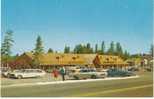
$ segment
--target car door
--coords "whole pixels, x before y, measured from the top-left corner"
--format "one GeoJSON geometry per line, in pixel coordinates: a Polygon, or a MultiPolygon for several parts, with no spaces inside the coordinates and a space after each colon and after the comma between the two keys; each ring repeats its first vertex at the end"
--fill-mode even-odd
{"type": "Polygon", "coordinates": [[[26,77],[33,77],[33,75],[34,75],[32,70],[25,70],[24,75],[26,77]]]}
{"type": "Polygon", "coordinates": [[[38,74],[37,70],[31,70],[30,72],[30,76],[33,77],[37,77],[38,75],[38,74]]]}
{"type": "Polygon", "coordinates": [[[80,77],[83,78],[90,78],[91,74],[91,72],[90,71],[86,69],[87,70],[82,70],[81,75],[80,77]]]}
{"type": "Polygon", "coordinates": [[[39,70],[35,70],[35,72],[34,76],[38,77],[43,75],[43,71],[39,70]]]}
{"type": "Polygon", "coordinates": [[[29,77],[29,71],[27,70],[23,70],[23,75],[21,76],[25,77],[29,77]]]}

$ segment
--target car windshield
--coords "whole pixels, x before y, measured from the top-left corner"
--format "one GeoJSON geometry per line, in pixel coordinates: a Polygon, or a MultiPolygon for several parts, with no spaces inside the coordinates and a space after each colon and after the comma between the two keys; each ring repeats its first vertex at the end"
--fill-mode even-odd
{"type": "Polygon", "coordinates": [[[96,72],[96,70],[92,69],[88,71],[92,72],[96,72]]]}
{"type": "Polygon", "coordinates": [[[20,72],[23,72],[23,70],[13,70],[13,72],[18,72],[16,73],[20,72]]]}
{"type": "Polygon", "coordinates": [[[41,70],[36,70],[36,72],[40,73],[44,71],[41,70]]]}
{"type": "Polygon", "coordinates": [[[84,69],[80,70],[80,72],[88,72],[88,70],[87,69],[84,69]]]}
{"type": "Polygon", "coordinates": [[[84,69],[80,70],[80,72],[96,72],[96,70],[92,69],[84,69]]]}
{"type": "Polygon", "coordinates": [[[24,70],[25,73],[29,73],[34,72],[34,70],[24,70]]]}
{"type": "Polygon", "coordinates": [[[0,70],[3,72],[7,72],[9,70],[0,70]]]}

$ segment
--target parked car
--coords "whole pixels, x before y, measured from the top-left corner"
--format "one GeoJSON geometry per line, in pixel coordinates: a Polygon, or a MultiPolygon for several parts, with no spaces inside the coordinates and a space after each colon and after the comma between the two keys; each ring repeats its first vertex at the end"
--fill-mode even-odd
{"type": "Polygon", "coordinates": [[[133,68],[129,68],[128,71],[139,71],[139,69],[135,67],[131,67],[133,68]]]}
{"type": "Polygon", "coordinates": [[[13,72],[9,73],[9,77],[12,78],[18,78],[19,79],[24,78],[37,77],[43,77],[46,73],[46,72],[40,69],[24,69],[20,70],[14,70],[13,72]]]}
{"type": "Polygon", "coordinates": [[[2,73],[3,78],[4,77],[8,77],[9,75],[9,73],[13,72],[10,70],[3,70],[2,73]]]}
{"type": "Polygon", "coordinates": [[[82,69],[78,72],[75,72],[70,74],[69,77],[77,80],[82,79],[87,79],[92,78],[90,79],[104,78],[106,77],[106,73],[102,72],[99,72],[95,70],[97,69],[82,69]]]}
{"type": "Polygon", "coordinates": [[[121,70],[115,69],[110,69],[106,72],[108,73],[108,77],[122,77],[131,76],[135,75],[133,72],[121,70]]]}
{"type": "Polygon", "coordinates": [[[149,72],[153,71],[152,70],[152,68],[146,67],[145,70],[149,72]]]}
{"type": "Polygon", "coordinates": [[[11,70],[7,68],[2,68],[0,69],[2,77],[7,77],[9,72],[11,72],[11,70]]]}

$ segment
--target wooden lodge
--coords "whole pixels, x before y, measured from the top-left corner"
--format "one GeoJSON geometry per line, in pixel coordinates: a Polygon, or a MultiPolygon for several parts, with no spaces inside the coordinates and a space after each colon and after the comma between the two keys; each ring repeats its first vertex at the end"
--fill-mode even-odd
{"type": "Polygon", "coordinates": [[[103,69],[110,68],[120,68],[127,67],[129,64],[123,61],[123,59],[118,56],[110,55],[97,55],[94,61],[95,66],[99,68],[105,68],[103,69]]]}
{"type": "MultiPolygon", "coordinates": [[[[39,55],[37,61],[38,59],[38,64],[37,68],[45,69],[49,69],[54,67],[55,66],[85,66],[92,67],[105,68],[109,68],[113,66],[114,67],[119,67],[128,66],[128,63],[124,62],[121,58],[117,56],[107,55],[88,54],[71,54],[53,53],[47,53],[39,55]]],[[[13,68],[36,68],[33,63],[35,58],[33,54],[28,52],[25,53],[19,56],[16,60],[11,63],[10,62],[10,67],[13,68]]]]}

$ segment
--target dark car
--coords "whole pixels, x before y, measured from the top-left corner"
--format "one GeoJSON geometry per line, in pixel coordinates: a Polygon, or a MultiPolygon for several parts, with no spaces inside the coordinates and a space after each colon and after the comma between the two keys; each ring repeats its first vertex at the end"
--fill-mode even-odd
{"type": "Polygon", "coordinates": [[[107,71],[108,77],[123,77],[135,75],[133,72],[120,70],[116,69],[110,69],[107,71]]]}
{"type": "Polygon", "coordinates": [[[134,67],[135,68],[131,67],[133,68],[128,69],[128,71],[139,71],[139,69],[134,67]]]}

